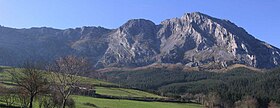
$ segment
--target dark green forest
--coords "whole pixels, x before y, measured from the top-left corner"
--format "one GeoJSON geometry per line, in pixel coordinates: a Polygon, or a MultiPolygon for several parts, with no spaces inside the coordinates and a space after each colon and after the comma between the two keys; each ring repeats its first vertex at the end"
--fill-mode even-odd
{"type": "MultiPolygon", "coordinates": [[[[246,102],[252,102],[249,104],[257,104],[257,106],[261,108],[265,108],[280,102],[280,68],[274,69],[268,71],[262,72],[255,71],[245,68],[236,68],[222,73],[202,71],[188,72],[183,71],[179,69],[169,70],[161,68],[157,68],[153,69],[148,69],[133,71],[114,71],[106,73],[106,79],[112,82],[119,83],[131,87],[155,92],[159,94],[167,96],[171,96],[179,98],[184,99],[184,95],[187,99],[185,100],[198,100],[198,102],[204,104],[206,103],[198,99],[203,97],[209,97],[209,94],[213,99],[213,94],[218,97],[219,101],[217,105],[226,107],[229,106],[233,106],[237,104],[241,104],[243,99],[246,102]],[[198,98],[199,95],[202,95],[198,98]]],[[[206,98],[203,100],[207,100],[206,98]]]]}

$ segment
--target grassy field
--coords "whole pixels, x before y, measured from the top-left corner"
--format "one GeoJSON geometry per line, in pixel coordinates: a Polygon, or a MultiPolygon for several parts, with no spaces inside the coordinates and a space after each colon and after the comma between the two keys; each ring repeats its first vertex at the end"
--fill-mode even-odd
{"type": "MultiPolygon", "coordinates": [[[[76,108],[203,108],[203,106],[198,104],[186,103],[179,103],[161,102],[150,102],[138,101],[128,100],[110,99],[96,98],[84,96],[79,96],[76,95],[71,97],[75,100],[75,104],[76,108]]],[[[38,101],[35,101],[33,105],[34,105],[34,108],[38,108],[39,106],[38,101]]],[[[16,102],[14,106],[18,106],[20,104],[16,102]]],[[[0,101],[0,104],[5,104],[5,103],[0,101]]]]}
{"type": "Polygon", "coordinates": [[[159,102],[146,102],[140,101],[124,100],[112,99],[108,99],[94,98],[82,96],[73,96],[72,98],[76,100],[76,107],[79,108],[95,108],[94,106],[96,106],[96,108],[198,108],[202,108],[202,106],[197,104],[183,103],[177,103],[159,102]]]}
{"type": "MultiPolygon", "coordinates": [[[[197,104],[181,103],[177,103],[157,102],[151,102],[137,101],[129,100],[109,99],[95,98],[91,97],[81,96],[73,96],[71,97],[75,100],[76,106],[76,108],[202,108],[202,106],[197,104]]],[[[96,93],[103,95],[111,96],[126,97],[141,97],[160,98],[165,98],[158,95],[138,90],[122,88],[110,87],[107,86],[117,86],[116,84],[108,82],[90,78],[84,77],[80,77],[81,82],[91,84],[98,85],[94,88],[96,89],[96,93]]],[[[10,75],[7,71],[11,69],[9,67],[5,67],[5,71],[0,72],[0,85],[8,86],[12,87],[14,86],[10,84],[15,84],[11,81],[11,77],[10,75]]],[[[34,106],[38,108],[38,102],[35,101],[34,106]]],[[[2,102],[0,102],[0,104],[5,104],[2,102]]],[[[15,105],[18,106],[18,104],[15,105]]],[[[20,69],[15,69],[18,70],[20,69]]]]}
{"type": "Polygon", "coordinates": [[[94,84],[95,85],[108,86],[117,86],[117,84],[112,83],[104,81],[91,78],[84,77],[80,77],[80,81],[83,83],[94,84]]]}
{"type": "MultiPolygon", "coordinates": [[[[110,86],[116,86],[116,84],[107,82],[105,81],[95,79],[91,78],[83,77],[79,77],[81,83],[93,84],[95,85],[110,86]]],[[[10,83],[14,83],[12,82],[11,81],[11,77],[8,71],[14,71],[9,67],[4,67],[4,69],[1,73],[0,71],[0,82],[3,82],[8,84],[10,83]]],[[[15,71],[20,71],[20,69],[16,68],[15,71]]],[[[50,74],[50,73],[45,74],[51,77],[50,74]]],[[[2,67],[1,65],[0,67],[2,67]]]]}
{"type": "Polygon", "coordinates": [[[16,84],[15,83],[11,81],[11,77],[9,73],[8,74],[8,69],[6,69],[1,72],[0,73],[0,85],[8,87],[11,87],[12,84],[16,84]]]}
{"type": "Polygon", "coordinates": [[[150,93],[138,90],[129,89],[121,88],[104,87],[96,87],[95,90],[96,88],[96,93],[98,94],[112,96],[127,97],[144,97],[159,98],[163,98],[163,97],[150,93]]]}

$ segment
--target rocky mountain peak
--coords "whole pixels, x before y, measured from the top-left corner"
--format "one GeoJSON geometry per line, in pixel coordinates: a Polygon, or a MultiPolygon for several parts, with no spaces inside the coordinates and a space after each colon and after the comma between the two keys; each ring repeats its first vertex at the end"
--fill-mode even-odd
{"type": "MultiPolygon", "coordinates": [[[[262,48],[255,48],[265,46],[261,44],[262,42],[256,39],[245,31],[244,29],[227,20],[223,20],[212,17],[198,12],[193,13],[188,13],[180,18],[174,18],[166,20],[161,23],[161,28],[159,29],[158,36],[161,40],[161,57],[160,61],[165,63],[169,63],[171,61],[181,61],[179,62],[188,66],[202,66],[206,64],[208,65],[211,64],[211,67],[225,67],[232,64],[245,64],[254,67],[263,67],[259,65],[266,65],[258,62],[257,58],[265,57],[259,53],[262,48]],[[178,55],[179,52],[182,55],[178,55]]],[[[265,58],[270,59],[264,61],[272,63],[269,65],[275,67],[278,63],[272,61],[276,61],[272,57],[266,56],[265,58]]],[[[280,50],[278,49],[272,48],[269,50],[280,50]]],[[[273,54],[271,51],[269,55],[273,54]]]]}
{"type": "Polygon", "coordinates": [[[132,19],[128,21],[124,24],[121,26],[127,26],[131,27],[135,26],[148,25],[155,25],[152,21],[144,19],[132,19]]]}
{"type": "Polygon", "coordinates": [[[148,32],[155,27],[155,25],[152,21],[143,19],[134,19],[127,21],[125,24],[120,27],[119,26],[119,30],[118,28],[119,32],[121,32],[133,35],[134,36],[140,33],[143,33],[148,32]]]}
{"type": "Polygon", "coordinates": [[[223,68],[235,64],[243,64],[249,66],[260,68],[272,68],[280,65],[280,50],[275,47],[257,39],[248,33],[242,28],[227,20],[218,19],[199,12],[187,13],[179,18],[173,18],[162,21],[160,24],[156,25],[152,21],[143,19],[133,19],[128,21],[117,29],[108,29],[101,27],[84,27],[73,29],[67,29],[63,30],[48,28],[26,29],[18,29],[1,27],[0,32],[0,65],[13,65],[22,61],[30,56],[40,59],[52,60],[60,56],[72,54],[89,58],[92,63],[98,68],[107,67],[135,67],[144,66],[156,63],[161,64],[180,64],[187,67],[196,67],[209,69],[214,68],[223,68]],[[16,49],[23,49],[21,50],[14,50],[16,49]]]}
{"type": "Polygon", "coordinates": [[[186,20],[190,22],[193,21],[203,20],[211,18],[211,17],[205,14],[198,12],[191,12],[193,13],[188,13],[184,14],[181,18],[182,20],[186,20]]]}

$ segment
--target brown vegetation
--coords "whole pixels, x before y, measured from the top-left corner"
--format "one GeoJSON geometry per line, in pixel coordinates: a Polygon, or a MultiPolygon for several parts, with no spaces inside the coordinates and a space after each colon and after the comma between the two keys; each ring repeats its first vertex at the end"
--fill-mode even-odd
{"type": "Polygon", "coordinates": [[[24,102],[24,106],[27,106],[26,103],[28,103],[28,108],[32,108],[33,107],[33,103],[35,96],[37,96],[39,93],[46,92],[47,89],[48,91],[48,83],[47,79],[39,69],[39,65],[35,63],[31,62],[26,62],[23,67],[23,68],[20,73],[16,72],[15,70],[10,72],[12,76],[13,81],[17,84],[20,96],[22,99],[23,104],[24,102]],[[27,101],[26,99],[28,99],[28,102],[27,101]]]}
{"type": "Polygon", "coordinates": [[[89,69],[89,65],[88,61],[84,58],[81,58],[73,56],[65,56],[67,57],[63,57],[57,60],[53,66],[52,64],[49,68],[49,71],[54,72],[51,77],[53,82],[53,85],[58,92],[61,97],[62,97],[62,103],[61,107],[64,108],[65,108],[67,100],[72,93],[74,89],[79,83],[79,77],[76,76],[81,75],[83,74],[81,73],[88,71],[89,69]]]}

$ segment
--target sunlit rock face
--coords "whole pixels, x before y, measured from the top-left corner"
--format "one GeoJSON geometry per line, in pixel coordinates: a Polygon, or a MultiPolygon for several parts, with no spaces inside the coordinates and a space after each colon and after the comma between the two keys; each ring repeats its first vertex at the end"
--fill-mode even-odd
{"type": "Polygon", "coordinates": [[[175,18],[164,21],[160,24],[160,28],[157,34],[158,38],[161,40],[160,51],[160,57],[159,61],[166,63],[176,63],[180,62],[189,66],[197,66],[212,63],[216,64],[220,64],[224,67],[233,64],[244,64],[255,67],[265,68],[269,68],[277,66],[279,61],[279,49],[258,40],[249,34],[243,29],[230,22],[231,21],[217,19],[201,13],[196,12],[194,13],[188,13],[180,18],[175,18]]]}
{"type": "Polygon", "coordinates": [[[135,67],[144,66],[156,63],[160,63],[181,64],[192,67],[198,67],[207,65],[211,65],[218,68],[226,67],[233,64],[246,64],[244,65],[260,68],[272,68],[280,65],[280,50],[273,46],[259,40],[248,34],[245,30],[229,21],[215,18],[198,12],[193,13],[188,13],[179,18],[168,19],[157,25],[151,21],[143,19],[134,19],[130,20],[120,27],[115,29],[108,29],[100,27],[83,27],[79,28],[62,30],[44,27],[40,28],[20,29],[16,29],[4,27],[0,27],[0,65],[16,65],[30,58],[40,60],[51,61],[59,57],[71,54],[88,58],[94,66],[98,68],[109,67],[135,67]]]}
{"type": "Polygon", "coordinates": [[[97,65],[100,66],[106,67],[111,66],[116,66],[120,67],[127,66],[131,66],[133,67],[147,65],[155,62],[156,60],[156,55],[158,54],[159,50],[159,42],[156,36],[156,25],[152,22],[147,20],[141,19],[134,19],[129,21],[111,33],[108,38],[109,42],[108,46],[109,46],[104,55],[99,61],[97,65]]]}

